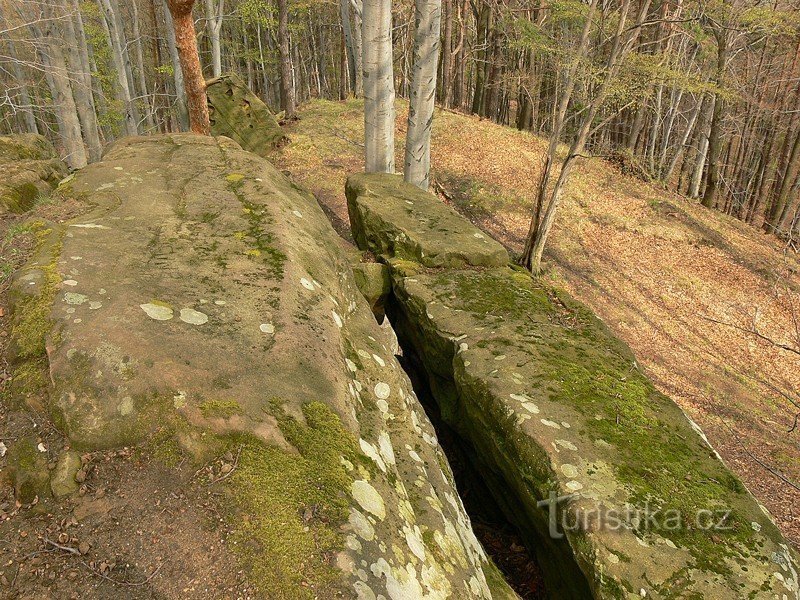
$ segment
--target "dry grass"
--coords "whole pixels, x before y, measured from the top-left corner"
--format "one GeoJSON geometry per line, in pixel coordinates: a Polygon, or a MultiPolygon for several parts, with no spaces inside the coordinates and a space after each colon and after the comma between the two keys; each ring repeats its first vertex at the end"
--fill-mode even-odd
{"type": "MultiPolygon", "coordinates": [[[[571,181],[545,257],[549,268],[546,276],[590,306],[634,351],[638,360],[658,385],[704,428],[713,444],[772,514],[795,545],[800,545],[800,492],[770,470],[793,482],[800,482],[800,429],[792,427],[798,410],[772,386],[795,397],[800,389],[800,356],[718,321],[749,329],[756,323],[759,331],[778,341],[798,344],[792,306],[800,313],[800,264],[796,255],[786,253],[779,242],[721,214],[623,175],[600,160],[584,161],[571,181]]],[[[434,122],[433,162],[435,179],[454,206],[513,250],[520,250],[545,142],[528,134],[463,115],[439,111],[434,122]]],[[[314,101],[300,110],[301,119],[287,130],[291,141],[275,158],[299,183],[315,193],[341,234],[347,236],[347,213],[343,190],[347,173],[362,170],[362,105],[356,101],[341,103],[314,101]]],[[[398,167],[402,166],[404,104],[398,109],[398,167]]]]}

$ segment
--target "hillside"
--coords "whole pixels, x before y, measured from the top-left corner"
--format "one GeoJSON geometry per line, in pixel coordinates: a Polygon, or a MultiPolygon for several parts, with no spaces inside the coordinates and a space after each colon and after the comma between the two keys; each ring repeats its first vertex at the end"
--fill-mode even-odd
{"type": "MultiPolygon", "coordinates": [[[[547,278],[590,306],[633,350],[641,366],[662,391],[677,401],[687,414],[699,423],[725,460],[776,518],[779,525],[795,544],[800,544],[800,524],[796,511],[800,503],[800,447],[795,421],[800,383],[800,356],[768,341],[797,345],[800,276],[798,258],[773,238],[761,234],[738,221],[620,173],[603,160],[585,161],[571,182],[546,255],[547,278]]],[[[520,250],[527,227],[531,195],[544,148],[543,140],[469,116],[439,111],[435,118],[432,162],[438,195],[514,251],[520,250]]],[[[314,192],[341,235],[350,236],[343,183],[349,173],[362,170],[363,108],[359,101],[340,103],[313,101],[300,109],[300,120],[286,128],[290,141],[274,158],[298,183],[314,192]]],[[[402,165],[405,106],[398,111],[397,164],[402,165]]]]}

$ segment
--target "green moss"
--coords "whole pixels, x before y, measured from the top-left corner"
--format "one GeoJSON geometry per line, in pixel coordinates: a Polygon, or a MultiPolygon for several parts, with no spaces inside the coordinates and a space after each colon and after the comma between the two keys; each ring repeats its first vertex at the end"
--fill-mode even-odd
{"type": "Polygon", "coordinates": [[[435,278],[432,284],[432,289],[442,289],[446,291],[438,295],[437,299],[449,305],[455,300],[459,308],[481,315],[501,315],[506,318],[524,319],[528,317],[535,319],[545,318],[555,310],[544,287],[534,283],[529,274],[516,272],[506,268],[495,271],[455,271],[445,272],[435,278]]]}
{"type": "Polygon", "coordinates": [[[248,229],[244,232],[238,232],[234,235],[239,239],[248,242],[249,248],[243,253],[250,258],[266,264],[272,277],[278,279],[282,278],[284,270],[284,263],[288,257],[274,246],[274,236],[265,229],[265,225],[271,222],[267,214],[267,209],[262,205],[250,202],[242,191],[244,176],[235,172],[225,177],[229,188],[236,196],[243,208],[243,212],[249,224],[248,229]],[[244,234],[240,238],[240,233],[244,234]]]}
{"type": "Polygon", "coordinates": [[[618,478],[630,491],[632,504],[642,509],[659,512],[662,527],[670,514],[680,518],[681,527],[663,527],[656,532],[690,551],[698,568],[727,573],[726,558],[740,555],[752,542],[753,532],[748,521],[736,513],[735,507],[738,497],[747,493],[740,481],[719,462],[709,458],[710,450],[693,435],[689,440],[682,434],[687,428],[682,416],[674,411],[660,410],[671,401],[658,393],[647,379],[618,358],[586,347],[582,353],[575,352],[575,345],[563,344],[558,350],[547,354],[546,380],[556,383],[553,400],[572,407],[586,416],[585,425],[592,437],[602,439],[614,446],[616,453],[613,468],[618,478]],[[729,529],[711,532],[698,526],[696,516],[703,511],[725,511],[732,509],[726,524],[729,529]]]}
{"type": "Polygon", "coordinates": [[[234,400],[208,400],[203,402],[199,405],[199,409],[205,418],[223,418],[227,419],[237,414],[241,414],[242,410],[238,402],[234,400]]]}
{"type": "Polygon", "coordinates": [[[12,339],[15,345],[18,358],[25,360],[45,356],[45,340],[52,327],[50,313],[60,279],[56,267],[61,247],[61,233],[55,233],[40,222],[32,224],[32,230],[37,238],[36,254],[40,255],[40,262],[47,261],[44,265],[35,268],[43,272],[43,277],[37,294],[23,297],[15,307],[16,318],[11,330],[12,339]]]}
{"type": "Polygon", "coordinates": [[[239,437],[232,442],[241,448],[238,466],[230,481],[232,497],[237,507],[234,548],[262,594],[275,599],[328,598],[337,597],[341,583],[341,572],[333,565],[334,556],[344,545],[339,527],[347,520],[349,504],[345,495],[351,481],[340,462],[342,456],[357,461],[356,440],[342,426],[337,415],[321,401],[303,405],[304,425],[285,413],[278,403],[273,402],[273,411],[284,437],[298,452],[291,452],[250,437],[239,437]]]}

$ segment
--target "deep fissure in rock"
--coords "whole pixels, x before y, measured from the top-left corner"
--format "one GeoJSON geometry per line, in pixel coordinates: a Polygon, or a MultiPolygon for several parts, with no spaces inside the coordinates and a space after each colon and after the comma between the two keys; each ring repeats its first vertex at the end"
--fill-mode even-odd
{"type": "MultiPolygon", "coordinates": [[[[522,598],[552,598],[581,600],[593,597],[589,584],[567,540],[549,538],[548,507],[541,508],[541,514],[529,514],[517,494],[519,486],[509,481],[505,466],[494,463],[492,456],[485,456],[478,450],[480,441],[471,439],[459,432],[459,425],[447,419],[447,410],[452,412],[451,418],[463,418],[464,412],[452,371],[452,357],[445,359],[435,373],[425,366],[424,352],[429,343],[418,324],[412,321],[393,290],[386,301],[386,313],[396,333],[403,355],[401,362],[408,374],[420,401],[434,426],[455,473],[458,488],[479,539],[498,566],[508,570],[504,574],[507,581],[522,598]],[[525,547],[525,553],[517,553],[517,560],[512,559],[515,553],[507,551],[515,545],[525,547]],[[531,586],[535,591],[526,591],[534,579],[542,583],[531,586]],[[498,537],[495,544],[491,538],[502,534],[510,537],[498,537]],[[493,546],[499,549],[498,554],[492,555],[493,546]]],[[[559,521],[563,509],[559,506],[559,521]]]]}
{"type": "Polygon", "coordinates": [[[508,583],[520,597],[526,600],[543,600],[550,597],[546,592],[541,569],[534,554],[525,544],[522,534],[507,518],[495,501],[476,463],[474,447],[443,421],[439,408],[430,389],[424,367],[412,348],[402,346],[402,355],[397,358],[411,381],[414,390],[436,432],[439,443],[449,462],[455,479],[457,491],[470,518],[474,532],[488,554],[508,583]]]}

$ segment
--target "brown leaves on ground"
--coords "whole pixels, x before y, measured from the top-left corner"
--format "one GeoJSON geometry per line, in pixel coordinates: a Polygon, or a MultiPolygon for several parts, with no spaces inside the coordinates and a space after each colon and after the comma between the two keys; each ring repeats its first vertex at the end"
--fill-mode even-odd
{"type": "MultiPolygon", "coordinates": [[[[751,329],[779,343],[799,345],[796,319],[800,319],[800,260],[778,240],[725,215],[623,174],[601,160],[584,160],[573,174],[545,256],[549,269],[547,277],[590,306],[634,351],[638,360],[657,385],[701,425],[724,459],[776,518],[780,527],[795,544],[800,544],[800,492],[791,485],[800,481],[800,427],[794,427],[800,386],[800,357],[750,333],[751,329]]],[[[514,129],[448,111],[435,113],[432,158],[436,191],[456,208],[514,251],[521,251],[546,142],[514,129]]],[[[316,194],[339,232],[349,238],[344,182],[348,173],[363,170],[362,103],[313,101],[300,110],[301,119],[287,130],[291,141],[276,157],[298,182],[316,194]]],[[[398,105],[396,150],[401,157],[406,106],[398,105]]]]}

